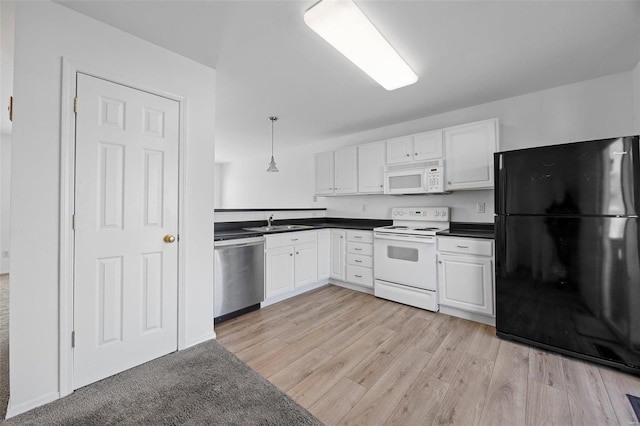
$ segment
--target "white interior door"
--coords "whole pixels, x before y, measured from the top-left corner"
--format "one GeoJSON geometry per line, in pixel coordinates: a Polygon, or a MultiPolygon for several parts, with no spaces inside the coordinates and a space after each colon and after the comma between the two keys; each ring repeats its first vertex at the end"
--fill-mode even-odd
{"type": "Polygon", "coordinates": [[[165,236],[177,236],[178,205],[179,105],[176,101],[79,73],[77,77],[77,93],[79,108],[76,119],[75,234],[74,287],[74,327],[75,337],[73,386],[78,388],[163,355],[177,350],[177,287],[178,243],[165,241],[165,236]]]}

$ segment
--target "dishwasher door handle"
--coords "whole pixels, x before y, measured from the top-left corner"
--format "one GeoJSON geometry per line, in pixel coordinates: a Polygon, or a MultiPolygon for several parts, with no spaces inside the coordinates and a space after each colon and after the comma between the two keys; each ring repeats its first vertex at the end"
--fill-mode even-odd
{"type": "Polygon", "coordinates": [[[264,244],[264,237],[258,237],[254,238],[250,238],[234,239],[218,241],[214,241],[214,248],[223,247],[236,247],[249,246],[261,244],[264,244]]]}

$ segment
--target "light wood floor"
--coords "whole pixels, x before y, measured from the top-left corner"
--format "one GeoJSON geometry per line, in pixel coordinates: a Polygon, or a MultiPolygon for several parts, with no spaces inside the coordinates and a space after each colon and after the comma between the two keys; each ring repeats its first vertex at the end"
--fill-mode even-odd
{"type": "Polygon", "coordinates": [[[217,340],[326,424],[473,425],[618,425],[638,424],[625,394],[640,395],[640,379],[617,371],[496,338],[494,328],[442,314],[437,314],[379,299],[369,295],[330,285],[217,325],[217,340]]]}

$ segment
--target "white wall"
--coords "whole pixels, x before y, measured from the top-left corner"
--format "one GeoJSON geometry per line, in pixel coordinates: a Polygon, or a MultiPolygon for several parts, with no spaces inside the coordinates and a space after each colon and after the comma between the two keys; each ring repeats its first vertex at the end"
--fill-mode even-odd
{"type": "Polygon", "coordinates": [[[4,255],[5,252],[10,252],[10,194],[11,154],[12,135],[1,132],[0,137],[0,273],[6,273],[10,272],[10,256],[6,257],[4,255]]]}
{"type": "Polygon", "coordinates": [[[10,331],[10,373],[11,391],[9,411],[10,416],[57,398],[59,389],[58,370],[58,267],[59,243],[61,58],[65,57],[76,63],[88,65],[186,98],[188,103],[186,122],[186,191],[187,227],[181,238],[186,254],[186,343],[190,345],[213,337],[213,250],[211,240],[213,234],[214,126],[214,109],[215,71],[154,45],[50,2],[18,2],[16,9],[15,65],[14,86],[15,108],[13,132],[11,206],[12,261],[10,331]]]}
{"type": "Polygon", "coordinates": [[[215,163],[214,170],[214,204],[215,208],[220,208],[222,203],[222,185],[223,169],[224,165],[219,163],[215,163]]]}
{"type": "Polygon", "coordinates": [[[447,195],[411,196],[359,196],[319,197],[314,203],[314,153],[331,150],[344,146],[368,142],[496,117],[501,121],[500,138],[501,150],[506,150],[592,139],[634,134],[634,119],[633,72],[625,72],[450,112],[392,126],[385,127],[279,152],[276,144],[276,160],[281,173],[264,173],[268,158],[249,157],[224,165],[222,207],[227,208],[326,207],[328,216],[390,218],[390,208],[398,206],[452,206],[452,221],[493,222],[493,191],[462,191],[447,195]],[[476,202],[486,202],[486,214],[475,213],[476,202]]]}

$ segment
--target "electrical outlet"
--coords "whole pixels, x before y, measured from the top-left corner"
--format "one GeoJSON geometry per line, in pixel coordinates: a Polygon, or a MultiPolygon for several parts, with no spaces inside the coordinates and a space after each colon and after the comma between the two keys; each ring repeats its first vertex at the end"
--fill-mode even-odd
{"type": "Polygon", "coordinates": [[[476,212],[479,213],[485,213],[485,203],[483,202],[479,202],[477,203],[476,204],[476,212]]]}
{"type": "Polygon", "coordinates": [[[10,256],[10,252],[8,251],[2,251],[2,257],[5,258],[9,258],[10,256]]]}

